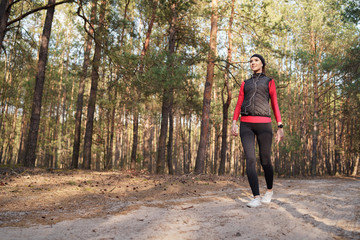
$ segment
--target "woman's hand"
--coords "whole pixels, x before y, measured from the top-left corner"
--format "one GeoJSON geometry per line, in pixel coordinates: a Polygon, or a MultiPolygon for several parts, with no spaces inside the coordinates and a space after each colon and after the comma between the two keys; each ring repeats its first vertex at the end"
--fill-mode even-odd
{"type": "Polygon", "coordinates": [[[284,139],[284,133],[283,128],[278,128],[277,132],[276,139],[277,144],[280,144],[278,143],[284,139]]]}
{"type": "Polygon", "coordinates": [[[236,123],[238,121],[234,120],[233,120],[232,124],[231,131],[232,136],[238,136],[238,127],[236,123]]]}

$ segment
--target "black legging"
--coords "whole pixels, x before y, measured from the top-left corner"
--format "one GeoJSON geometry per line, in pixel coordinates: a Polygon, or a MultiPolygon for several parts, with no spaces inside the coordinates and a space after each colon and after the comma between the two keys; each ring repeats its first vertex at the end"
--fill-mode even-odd
{"type": "Polygon", "coordinates": [[[246,158],[246,171],[248,179],[252,192],[254,196],[259,195],[259,186],[257,173],[256,168],[255,143],[255,136],[257,137],[257,141],[259,146],[260,160],[262,166],[265,174],[265,178],[268,189],[272,189],[273,181],[273,168],[271,162],[271,154],[272,136],[273,136],[271,123],[253,123],[241,122],[240,127],[240,135],[242,143],[246,158]]]}

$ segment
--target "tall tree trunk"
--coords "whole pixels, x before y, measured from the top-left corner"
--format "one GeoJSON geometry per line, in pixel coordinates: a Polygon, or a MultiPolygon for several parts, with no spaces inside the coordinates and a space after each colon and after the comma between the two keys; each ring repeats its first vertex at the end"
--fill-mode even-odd
{"type": "MultiPolygon", "coordinates": [[[[161,125],[159,141],[158,149],[157,166],[156,173],[160,174],[164,173],[165,167],[165,158],[166,142],[168,126],[168,121],[169,115],[172,110],[172,105],[171,101],[173,93],[173,89],[170,87],[164,87],[163,93],[162,106],[162,112],[161,125]]],[[[171,6],[172,16],[169,32],[169,55],[168,59],[169,61],[168,66],[168,70],[171,74],[173,65],[173,56],[172,56],[175,51],[176,37],[176,29],[177,19],[176,4],[172,2],[171,6]]]]}
{"type": "MultiPolygon", "coordinates": [[[[115,102],[115,106],[113,106],[113,107],[110,119],[110,129],[110,135],[109,135],[107,151],[106,156],[106,164],[105,164],[108,169],[113,167],[112,161],[113,149],[113,140],[115,124],[116,104],[115,102]]],[[[125,31],[126,26],[124,23],[121,33],[118,38],[120,45],[120,50],[122,50],[124,41],[125,31]]],[[[115,157],[114,166],[116,167],[119,160],[120,153],[119,150],[118,146],[119,142],[118,143],[118,138],[117,136],[116,143],[115,157]]],[[[129,5],[131,0],[127,0],[126,5],[125,3],[124,16],[123,18],[126,22],[127,18],[127,14],[129,5]]],[[[117,81],[120,77],[119,72],[119,68],[118,67],[116,71],[116,75],[117,81]]],[[[115,96],[114,98],[116,102],[117,95],[117,90],[115,87],[115,96]]],[[[114,86],[110,84],[109,89],[109,93],[114,86]]]]}
{"type": "Polygon", "coordinates": [[[17,164],[24,164],[25,152],[25,145],[27,137],[26,135],[26,131],[28,126],[28,122],[26,120],[26,116],[27,114],[24,107],[23,108],[23,113],[21,123],[21,133],[18,153],[17,164]]]}
{"type": "MultiPolygon", "coordinates": [[[[43,133],[45,141],[42,141],[45,143],[43,143],[45,147],[45,166],[48,168],[53,168],[53,166],[54,154],[57,149],[56,142],[57,135],[54,134],[56,133],[57,134],[57,128],[52,129],[52,122],[51,120],[54,116],[56,106],[55,101],[51,103],[49,111],[49,117],[45,120],[48,122],[43,125],[45,125],[45,129],[43,133]]],[[[58,122],[54,124],[57,126],[58,122]]],[[[51,77],[51,76],[52,75],[48,76],[51,77]]]]}
{"type": "Polygon", "coordinates": [[[342,142],[342,138],[345,126],[345,119],[344,119],[341,124],[341,128],[338,123],[335,126],[335,134],[337,134],[338,138],[334,138],[335,142],[334,141],[335,146],[335,150],[334,156],[335,154],[334,174],[336,174],[334,175],[341,174],[342,170],[340,155],[340,151],[342,142]],[[337,133],[337,130],[339,130],[339,133],[337,133]]]}
{"type": "MultiPolygon", "coordinates": [[[[60,110],[61,106],[64,102],[66,97],[66,91],[64,81],[64,69],[67,69],[68,66],[65,63],[64,54],[65,56],[65,49],[63,49],[61,56],[62,61],[61,62],[61,67],[59,71],[60,78],[60,82],[58,83],[58,87],[57,91],[59,92],[58,96],[58,100],[56,105],[56,109],[55,126],[59,126],[60,118],[60,110]]],[[[54,167],[57,168],[57,164],[59,160],[59,151],[61,154],[61,143],[62,145],[61,137],[63,134],[61,130],[63,129],[64,119],[63,120],[61,124],[61,128],[55,127],[52,142],[53,142],[52,151],[53,155],[55,155],[55,162],[54,167]],[[59,129],[60,130],[60,134],[58,134],[59,129]]],[[[67,59],[69,59],[69,47],[67,47],[67,59]]],[[[67,36],[65,43],[66,46],[69,42],[69,40],[67,36]]]]}
{"type": "Polygon", "coordinates": [[[200,140],[198,148],[195,169],[195,174],[202,174],[204,170],[204,163],[206,155],[206,148],[208,140],[209,125],[210,111],[211,98],[212,88],[214,77],[214,68],[215,64],[214,62],[216,54],[217,36],[217,30],[218,10],[217,6],[218,4],[218,0],[212,0],[211,30],[210,35],[210,44],[209,42],[210,50],[208,57],[207,73],[204,92],[203,103],[200,140]]]}
{"type": "Polygon", "coordinates": [[[318,166],[318,148],[319,142],[318,144],[319,132],[319,111],[320,113],[319,100],[320,97],[319,92],[319,82],[318,65],[320,62],[318,56],[320,55],[319,52],[317,44],[317,36],[316,32],[312,31],[310,32],[311,42],[311,46],[314,59],[313,66],[314,66],[313,73],[313,86],[314,96],[313,121],[312,144],[312,153],[311,170],[311,174],[315,176],[318,172],[317,168],[318,166]]]}
{"type": "Polygon", "coordinates": [[[316,77],[314,73],[314,111],[313,122],[312,149],[312,154],[311,171],[312,175],[316,175],[317,173],[317,166],[318,154],[317,150],[318,146],[318,140],[319,124],[318,120],[319,116],[319,103],[318,90],[318,86],[317,75],[316,77]]]}
{"type": "Polygon", "coordinates": [[[96,101],[97,90],[99,77],[99,69],[101,54],[101,47],[104,32],[102,31],[103,29],[105,16],[106,4],[106,0],[101,1],[100,11],[99,24],[97,30],[95,34],[95,51],[92,65],[91,82],[91,87],[88,105],[87,119],[86,126],[84,144],[84,169],[91,169],[91,150],[92,144],[93,126],[94,116],[96,101]]]}
{"type": "Polygon", "coordinates": [[[223,113],[222,135],[221,156],[219,171],[219,175],[223,175],[225,172],[225,166],[227,147],[228,125],[228,111],[231,101],[232,97],[229,85],[229,72],[230,64],[232,60],[232,27],[234,15],[234,6],[235,0],[232,0],[231,7],[231,14],[229,22],[228,37],[229,42],[227,60],[225,71],[225,76],[224,87],[222,91],[223,113]],[[228,90],[227,91],[227,99],[225,103],[224,101],[224,89],[228,90]]]}
{"type": "MultiPolygon", "coordinates": [[[[167,148],[167,156],[168,170],[170,175],[173,175],[174,173],[173,162],[172,158],[173,138],[173,130],[174,126],[173,121],[173,113],[172,109],[170,109],[169,116],[169,136],[167,148]]],[[[173,101],[173,96],[172,99],[169,101],[171,102],[170,104],[172,107],[173,101]]]]}
{"type": "Polygon", "coordinates": [[[181,129],[181,123],[179,114],[175,114],[176,123],[175,138],[174,147],[173,162],[175,167],[174,172],[177,176],[178,175],[180,174],[179,167],[179,157],[180,153],[179,148],[179,136],[181,129]]]}
{"type": "Polygon", "coordinates": [[[0,54],[2,50],[2,44],[5,37],[7,25],[8,20],[10,13],[13,0],[1,0],[0,7],[0,54]]]}
{"type": "Polygon", "coordinates": [[[115,168],[119,168],[119,166],[121,155],[121,148],[123,135],[122,134],[121,127],[119,126],[121,123],[121,114],[119,114],[118,119],[116,121],[116,135],[115,148],[114,165],[115,168]]]}
{"type": "MultiPolygon", "coordinates": [[[[158,0],[154,0],[152,3],[153,5],[151,18],[146,35],[146,37],[143,48],[141,54],[139,70],[139,73],[142,74],[144,69],[143,59],[147,52],[149,47],[151,33],[152,31],[153,25],[155,21],[156,16],[156,12],[158,5],[158,0]]],[[[144,167],[148,168],[148,170],[150,170],[149,166],[150,160],[150,147],[149,143],[150,133],[150,116],[146,116],[145,119],[144,140],[144,154],[143,152],[144,160],[144,167]]]]}
{"type": "Polygon", "coordinates": [[[309,139],[308,135],[309,123],[308,125],[309,120],[308,113],[309,113],[308,106],[308,95],[309,89],[308,91],[309,85],[309,74],[306,74],[303,78],[303,82],[302,103],[302,115],[300,132],[301,140],[304,143],[302,147],[302,151],[304,156],[301,165],[303,175],[308,175],[309,171],[307,166],[310,159],[309,156],[308,146],[309,144],[309,139]]]}
{"type": "MultiPolygon", "coordinates": [[[[358,121],[356,116],[355,120],[354,117],[351,122],[350,138],[350,140],[349,147],[352,148],[353,152],[352,154],[353,158],[353,167],[352,171],[351,176],[356,176],[358,172],[359,167],[359,163],[360,157],[358,153],[359,153],[360,147],[358,144],[357,148],[359,149],[356,149],[356,146],[353,147],[353,140],[354,140],[351,136],[354,136],[356,131],[356,127],[355,125],[358,121]],[[354,151],[354,150],[358,150],[356,151],[358,152],[354,151]]],[[[358,132],[358,129],[357,130],[358,132]]]]}
{"type": "Polygon", "coordinates": [[[359,166],[360,157],[358,156],[357,156],[354,161],[355,161],[354,164],[353,170],[351,174],[351,176],[356,176],[358,172],[359,166]]]}
{"type": "Polygon", "coordinates": [[[143,157],[144,159],[142,168],[149,169],[150,157],[150,144],[148,141],[148,140],[150,136],[150,116],[144,116],[145,119],[144,124],[143,142],[143,157]]]}
{"type": "MultiPolygon", "coordinates": [[[[133,138],[131,154],[130,159],[130,169],[135,170],[136,166],[137,155],[138,141],[138,135],[139,117],[139,113],[138,109],[134,109],[133,120],[133,138]]],[[[130,0],[128,0],[125,6],[124,17],[125,20],[127,17],[127,10],[130,3],[130,0]]],[[[122,47],[123,45],[124,34],[125,28],[125,24],[122,30],[121,39],[120,41],[121,45],[122,47]]],[[[142,61],[143,57],[145,54],[144,48],[141,54],[140,67],[142,71],[142,61]]],[[[138,93],[134,93],[136,97],[135,98],[134,102],[137,102],[137,99],[139,99],[138,93]]]]}
{"type": "Polygon", "coordinates": [[[131,161],[131,169],[134,170],[135,170],[136,166],[137,149],[138,141],[138,128],[139,122],[138,117],[139,119],[139,114],[137,110],[134,114],[133,123],[133,142],[132,146],[131,161]]]}
{"type": "Polygon", "coordinates": [[[149,132],[150,135],[147,141],[149,146],[150,146],[150,156],[148,168],[149,173],[152,173],[153,171],[153,160],[154,158],[152,153],[156,151],[153,150],[156,149],[156,146],[152,146],[157,144],[155,140],[155,144],[153,144],[154,140],[155,130],[156,132],[156,127],[153,120],[152,122],[151,120],[151,126],[149,132]]]}
{"type": "Polygon", "coordinates": [[[12,125],[10,129],[10,134],[8,138],[8,143],[6,149],[5,147],[5,151],[4,162],[10,165],[12,162],[14,141],[16,134],[17,117],[18,113],[18,108],[16,108],[14,114],[13,113],[12,125]]]}
{"type": "Polygon", "coordinates": [[[59,166],[59,162],[64,162],[68,166],[69,163],[67,163],[68,156],[63,154],[68,154],[62,149],[70,149],[71,146],[70,141],[70,137],[68,137],[65,141],[66,137],[67,127],[66,128],[67,123],[66,119],[70,119],[67,113],[72,113],[71,109],[72,101],[70,101],[70,105],[68,109],[67,106],[67,96],[68,92],[66,86],[67,81],[68,83],[70,57],[69,57],[71,49],[70,48],[70,34],[67,34],[65,44],[67,48],[66,51],[66,60],[65,65],[63,62],[62,73],[61,77],[66,79],[60,81],[64,82],[64,83],[61,90],[62,98],[61,102],[62,108],[62,114],[61,129],[57,142],[57,152],[55,152],[55,158],[54,167],[56,170],[59,166]]]}
{"type": "Polygon", "coordinates": [[[190,168],[192,157],[192,152],[191,145],[192,147],[191,141],[191,137],[192,127],[191,129],[192,123],[192,117],[190,113],[188,121],[188,144],[187,149],[188,147],[186,162],[184,164],[184,173],[188,174],[189,172],[190,174],[190,168]]]}
{"type": "MultiPolygon", "coordinates": [[[[16,118],[18,110],[17,106],[15,112],[14,116],[13,114],[14,120],[13,118],[12,124],[15,125],[8,130],[6,129],[7,121],[3,122],[4,118],[9,121],[11,115],[8,115],[9,100],[12,98],[11,94],[7,94],[7,90],[10,90],[13,82],[13,76],[12,61],[14,61],[17,55],[16,46],[18,44],[17,40],[19,35],[20,27],[18,27],[15,34],[13,35],[12,44],[12,48],[9,55],[5,57],[4,80],[6,81],[1,92],[0,90],[0,95],[2,95],[1,104],[5,106],[0,117],[0,132],[1,137],[0,142],[3,147],[5,143],[7,138],[8,140],[7,146],[5,148],[5,153],[2,157],[5,164],[8,157],[12,158],[12,150],[13,148],[12,143],[16,135],[16,118]],[[5,135],[3,134],[6,132],[8,133],[5,135]],[[11,132],[9,135],[9,130],[11,132]],[[5,136],[9,136],[8,138],[5,136]]],[[[15,102],[19,102],[18,96],[15,102]]],[[[12,159],[8,160],[9,164],[11,160],[12,159]]],[[[8,123],[10,126],[11,121],[8,123]]]]}
{"type": "MultiPolygon", "coordinates": [[[[90,54],[92,43],[92,37],[87,34],[85,45],[84,60],[82,69],[82,73],[80,77],[79,83],[79,87],[76,107],[75,120],[75,127],[74,138],[72,158],[72,162],[71,167],[74,168],[78,168],[80,147],[82,114],[83,106],[83,100],[85,85],[85,80],[87,76],[88,68],[90,61],[90,54]]],[[[93,0],[92,4],[91,13],[91,18],[90,22],[94,25],[96,14],[97,0],[93,0]]],[[[89,33],[94,35],[93,28],[89,27],[89,33]]]]}
{"type": "MultiPolygon", "coordinates": [[[[113,154],[113,145],[114,139],[115,121],[115,117],[116,103],[114,103],[114,105],[112,109],[110,123],[111,124],[110,131],[110,140],[108,145],[107,158],[107,169],[109,169],[113,168],[112,158],[113,154]]],[[[115,88],[114,98],[116,102],[117,94],[117,89],[115,88]]]]}
{"type": "Polygon", "coordinates": [[[158,0],[154,0],[153,3],[153,7],[152,12],[151,19],[149,23],[148,29],[146,34],[146,38],[144,44],[141,54],[140,64],[139,71],[141,74],[143,71],[144,66],[143,61],[144,57],[146,54],[148,50],[150,42],[150,38],[154,22],[155,22],[156,15],[156,11],[158,6],[158,0]]]}
{"type": "MultiPolygon", "coordinates": [[[[333,174],[335,175],[339,174],[338,169],[339,171],[340,161],[340,156],[338,150],[338,144],[337,131],[339,127],[337,123],[337,119],[335,117],[333,122],[334,122],[333,126],[334,132],[334,140],[333,138],[334,144],[334,159],[333,174]]],[[[336,116],[336,104],[334,100],[334,116],[336,116]]],[[[336,99],[335,97],[334,99],[336,99]]]]}
{"type": "Polygon", "coordinates": [[[122,136],[123,141],[122,142],[122,148],[121,155],[120,168],[122,169],[126,169],[127,160],[128,152],[129,138],[128,133],[128,124],[127,113],[125,107],[125,105],[123,110],[124,112],[124,122],[125,122],[124,126],[123,130],[124,129],[122,136]]]}
{"type": "Polygon", "coordinates": [[[219,169],[220,162],[221,146],[221,129],[221,124],[222,123],[218,122],[214,124],[213,134],[212,139],[213,137],[213,140],[209,140],[214,143],[213,152],[213,161],[211,162],[210,169],[210,173],[213,174],[217,174],[219,169]]]}
{"type": "MultiPolygon", "coordinates": [[[[44,25],[39,54],[39,59],[36,78],[35,88],[32,107],[32,111],[31,115],[29,132],[27,141],[26,148],[25,166],[30,167],[34,167],[36,159],[36,150],[38,134],[39,126],[40,122],[41,106],[43,89],[45,78],[46,63],[47,63],[48,48],[51,31],[52,23],[55,10],[55,7],[50,7],[47,11],[44,25]]],[[[48,3],[51,4],[55,3],[55,0],[49,0],[48,3]]]]}
{"type": "Polygon", "coordinates": [[[183,117],[184,121],[181,121],[182,117],[180,115],[179,117],[179,122],[180,120],[179,129],[179,133],[181,141],[181,148],[182,149],[178,150],[182,152],[182,162],[180,159],[180,153],[179,156],[179,162],[180,168],[179,173],[181,173],[181,172],[185,174],[185,169],[187,158],[187,153],[186,149],[187,145],[186,134],[186,116],[183,117]],[[180,123],[183,122],[183,124],[180,123]],[[184,128],[183,126],[184,124],[184,128]]]}
{"type": "MultiPolygon", "coordinates": [[[[57,127],[55,127],[54,129],[53,140],[52,138],[53,147],[52,152],[56,155],[55,158],[55,163],[58,159],[58,155],[57,157],[58,148],[59,149],[57,144],[56,144],[58,140],[58,131],[61,130],[57,127]]],[[[58,101],[56,105],[57,105],[56,108],[55,126],[59,126],[60,118],[60,101],[58,101]]],[[[61,97],[62,91],[62,81],[61,79],[59,90],[59,97],[61,97]]],[[[61,78],[62,80],[62,77],[61,78]]],[[[61,145],[61,142],[60,143],[61,145]]]]}
{"type": "Polygon", "coordinates": [[[162,116],[161,121],[160,132],[158,148],[158,153],[156,165],[156,173],[160,174],[164,173],[165,167],[165,152],[168,123],[169,110],[169,106],[168,105],[169,101],[168,94],[166,89],[163,90],[162,111],[162,116]]]}

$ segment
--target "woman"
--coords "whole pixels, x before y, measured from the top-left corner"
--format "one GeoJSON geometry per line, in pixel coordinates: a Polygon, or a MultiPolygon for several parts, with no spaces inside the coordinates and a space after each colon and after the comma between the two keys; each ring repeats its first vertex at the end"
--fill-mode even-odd
{"type": "Polygon", "coordinates": [[[273,193],[272,189],[273,185],[273,168],[271,162],[272,129],[271,120],[271,116],[269,104],[270,97],[272,107],[278,126],[276,138],[277,144],[284,138],[283,127],[277,100],[275,84],[274,80],[265,75],[265,60],[260,54],[254,54],[250,59],[250,64],[253,74],[251,78],[243,82],[241,86],[237,103],[234,113],[231,131],[233,136],[237,136],[238,132],[236,123],[241,111],[240,136],[246,158],[246,171],[248,179],[254,198],[246,205],[249,207],[257,207],[261,205],[261,202],[266,203],[270,203],[273,193]],[[260,199],[258,178],[256,168],[255,143],[255,135],[259,146],[260,161],[264,171],[267,188],[265,195],[260,199]]]}

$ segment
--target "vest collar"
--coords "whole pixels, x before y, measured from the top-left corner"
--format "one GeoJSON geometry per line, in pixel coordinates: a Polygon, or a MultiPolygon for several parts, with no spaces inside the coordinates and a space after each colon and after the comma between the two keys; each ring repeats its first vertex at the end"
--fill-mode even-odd
{"type": "Polygon", "coordinates": [[[256,73],[252,75],[252,78],[259,78],[263,76],[267,76],[263,73],[256,73]]]}

